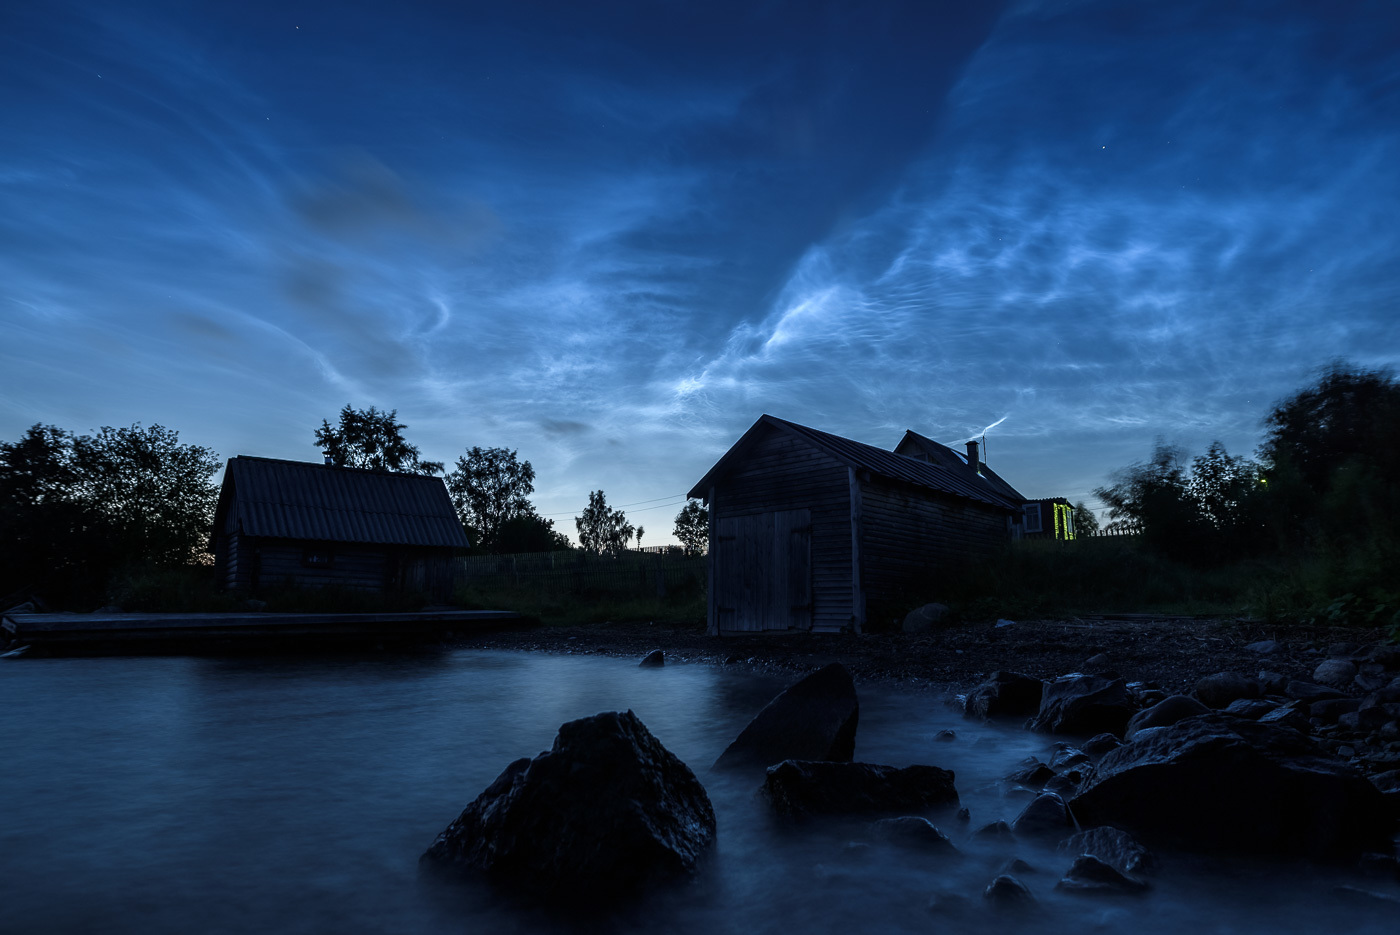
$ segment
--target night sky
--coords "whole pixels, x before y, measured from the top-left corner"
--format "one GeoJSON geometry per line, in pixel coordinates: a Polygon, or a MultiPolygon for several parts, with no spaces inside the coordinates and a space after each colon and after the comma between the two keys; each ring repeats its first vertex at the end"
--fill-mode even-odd
{"type": "Polygon", "coordinates": [[[86,433],[102,425],[163,424],[220,453],[319,460],[311,432],[342,406],[396,408],[425,457],[450,462],[468,446],[516,448],[538,470],[536,504],[568,533],[593,488],[649,529],[644,544],[665,543],[684,493],[762,412],[888,448],[910,427],[949,444],[987,432],[989,463],[1027,495],[1086,499],[1113,469],[1147,456],[1156,435],[1198,451],[1217,437],[1235,454],[1253,453],[1267,409],[1333,357],[1378,367],[1400,360],[1400,4],[1328,2],[696,2],[348,3],[34,2],[0,8],[0,438],[11,441],[38,420],[86,433]]]}

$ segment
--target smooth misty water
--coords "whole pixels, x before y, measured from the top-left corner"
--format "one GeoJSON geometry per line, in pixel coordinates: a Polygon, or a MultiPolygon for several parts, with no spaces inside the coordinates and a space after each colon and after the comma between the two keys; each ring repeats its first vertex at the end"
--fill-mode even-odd
{"type": "MultiPolygon", "coordinates": [[[[766,933],[984,931],[1234,933],[1396,932],[1399,922],[1338,901],[1330,888],[1350,878],[1312,867],[1169,856],[1146,898],[1095,899],[1055,894],[1053,884],[1070,860],[1047,847],[978,845],[948,814],[936,820],[966,854],[952,861],[879,846],[847,848],[862,836],[861,822],[820,822],[795,831],[774,827],[754,795],[757,779],[710,773],[707,766],[782,684],[775,679],[696,666],[641,670],[630,659],[461,651],[441,654],[232,659],[168,658],[20,659],[0,662],[0,932],[238,932],[539,932],[571,927],[557,918],[496,901],[481,887],[444,887],[417,876],[417,859],[439,831],[513,759],[547,749],[560,722],[606,710],[632,708],[665,745],[695,769],[715,802],[719,845],[699,881],[587,927],[591,930],[766,933]],[[1015,924],[988,915],[975,897],[1013,854],[1038,868],[1022,877],[1042,902],[1031,921],[1015,924]],[[960,922],[929,915],[927,903],[939,890],[973,895],[972,914],[960,922]]],[[[862,685],[857,759],[901,765],[922,761],[952,769],[975,826],[1015,815],[1025,802],[996,783],[1028,754],[1046,756],[1052,741],[1005,726],[973,726],[928,693],[862,685]],[[951,744],[931,740],[945,726],[959,732],[951,744]]]]}

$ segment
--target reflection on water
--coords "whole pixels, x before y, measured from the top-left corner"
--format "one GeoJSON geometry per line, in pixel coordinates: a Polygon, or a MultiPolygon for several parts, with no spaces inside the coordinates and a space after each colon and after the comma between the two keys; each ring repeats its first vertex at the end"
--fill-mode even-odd
{"type": "Polygon", "coordinates": [[[1040,845],[979,843],[966,839],[970,828],[1016,814],[1025,802],[996,782],[1026,755],[1046,756],[1051,741],[1007,727],[971,725],[930,695],[862,685],[857,758],[901,766],[919,761],[953,769],[972,826],[935,816],[965,854],[951,860],[880,846],[852,847],[864,837],[859,822],[819,822],[796,830],[774,827],[754,795],[756,778],[707,770],[724,746],[782,685],[774,679],[695,666],[641,670],[630,660],[466,651],[424,655],[273,659],[23,659],[0,664],[0,930],[23,932],[541,932],[564,923],[470,887],[440,887],[417,877],[417,858],[439,831],[513,759],[546,750],[562,721],[628,707],[702,778],[717,809],[720,841],[699,882],[587,927],[598,930],[750,933],[988,931],[991,920],[976,898],[1004,862],[1017,855],[1037,869],[1023,876],[1040,903],[1024,920],[995,920],[996,930],[1229,933],[1394,932],[1394,922],[1333,898],[1332,885],[1353,880],[1319,868],[1167,856],[1152,893],[1141,899],[1098,900],[1056,894],[1052,886],[1070,859],[1040,845]],[[967,918],[931,917],[927,903],[939,891],[974,896],[967,918]],[[946,726],[959,732],[951,744],[931,740],[946,726]]]}

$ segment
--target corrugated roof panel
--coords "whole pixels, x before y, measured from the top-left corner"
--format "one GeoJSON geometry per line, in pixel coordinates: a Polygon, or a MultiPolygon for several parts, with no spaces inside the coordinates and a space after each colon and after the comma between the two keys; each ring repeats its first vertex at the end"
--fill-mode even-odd
{"type": "Polygon", "coordinates": [[[247,535],[283,538],[465,548],[469,545],[441,477],[330,467],[320,464],[240,456],[230,460],[226,476],[233,484],[237,515],[247,535]]]}
{"type": "MultiPolygon", "coordinates": [[[[841,462],[877,475],[1012,510],[1020,509],[1020,503],[994,489],[983,478],[975,477],[968,470],[950,470],[934,464],[766,415],[761,420],[803,436],[841,462]]],[[[690,495],[695,496],[700,485],[690,495]]],[[[712,472],[720,468],[718,463],[712,472]]]]}

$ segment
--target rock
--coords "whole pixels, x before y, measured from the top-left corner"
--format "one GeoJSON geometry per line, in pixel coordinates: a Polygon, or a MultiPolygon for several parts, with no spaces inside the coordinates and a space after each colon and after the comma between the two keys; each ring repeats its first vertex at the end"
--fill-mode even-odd
{"type": "Polygon", "coordinates": [[[904,633],[918,633],[927,632],[936,628],[948,618],[949,608],[941,603],[928,603],[908,613],[903,620],[902,629],[904,633]]]}
{"type": "Polygon", "coordinates": [[[1360,708],[1356,711],[1340,715],[1337,720],[1338,726],[1347,731],[1363,733],[1368,733],[1379,729],[1393,717],[1385,710],[1391,705],[1380,707],[1360,708]]]}
{"type": "Polygon", "coordinates": [[[966,824],[970,822],[970,811],[965,806],[958,809],[955,815],[955,819],[960,823],[966,824]]]}
{"type": "Polygon", "coordinates": [[[1014,836],[1009,824],[1003,820],[996,820],[985,825],[973,832],[972,837],[977,839],[990,840],[1008,839],[1014,836]]]}
{"type": "Polygon", "coordinates": [[[1056,775],[1053,769],[1034,757],[1029,757],[1023,764],[1021,768],[1006,777],[1011,782],[1037,790],[1056,775]]]}
{"type": "Polygon", "coordinates": [[[267,608],[267,602],[259,599],[247,599],[244,603],[247,610],[254,612],[264,612],[267,608]]]}
{"type": "Polygon", "coordinates": [[[955,854],[959,852],[947,835],[925,818],[914,816],[904,816],[879,820],[871,824],[871,833],[879,839],[902,847],[943,854],[955,854]]]}
{"type": "Polygon", "coordinates": [[[1400,686],[1395,687],[1385,687],[1374,691],[1361,701],[1357,708],[1368,708],[1390,704],[1400,703],[1400,686]]]}
{"type": "Polygon", "coordinates": [[[1155,856],[1131,835],[1108,825],[1075,834],[1061,842],[1057,848],[1060,852],[1076,855],[1089,854],[1125,873],[1140,874],[1156,872],[1157,864],[1155,856]]]}
{"type": "Polygon", "coordinates": [[[665,658],[663,650],[657,649],[647,654],[639,663],[639,668],[658,668],[665,666],[665,658]]]}
{"type": "Polygon", "coordinates": [[[1357,666],[1350,659],[1332,658],[1324,661],[1317,666],[1312,675],[1314,682],[1337,687],[1347,685],[1357,674],[1357,666]]]}
{"type": "Polygon", "coordinates": [[[95,614],[121,614],[125,612],[122,607],[116,604],[109,604],[101,607],[94,611],[95,614]]]}
{"type": "Polygon", "coordinates": [[[1111,657],[1106,653],[1098,653],[1085,661],[1084,666],[1085,671],[1094,674],[1102,674],[1113,666],[1111,657]]]}
{"type": "Polygon", "coordinates": [[[1303,702],[1296,701],[1278,706],[1257,719],[1259,723],[1291,728],[1298,731],[1306,733],[1310,726],[1308,715],[1304,713],[1303,702]]]}
{"type": "Polygon", "coordinates": [[[1327,656],[1332,657],[1349,657],[1354,655],[1358,652],[1360,648],[1357,644],[1350,642],[1336,642],[1329,645],[1327,649],[1327,656]]]}
{"type": "Polygon", "coordinates": [[[745,728],[716,761],[715,768],[725,769],[767,766],[786,760],[825,760],[847,762],[852,761],[858,718],[858,700],[850,672],[839,663],[832,663],[803,678],[776,696],[745,728]]]}
{"type": "Polygon", "coordinates": [[[1024,911],[1035,904],[1035,900],[1029,889],[1014,876],[1003,874],[996,877],[984,890],[983,898],[993,909],[1000,911],[1024,911]]]}
{"type": "Polygon", "coordinates": [[[1046,783],[1042,790],[1046,793],[1052,793],[1066,800],[1076,794],[1084,776],[1079,769],[1074,769],[1065,773],[1055,776],[1046,783]]]}
{"type": "Polygon", "coordinates": [[[1313,702],[1345,697],[1344,693],[1332,688],[1314,683],[1297,680],[1288,681],[1283,693],[1293,699],[1308,702],[1313,702]]]}
{"type": "Polygon", "coordinates": [[[1194,696],[1208,707],[1221,710],[1236,700],[1242,698],[1258,698],[1263,694],[1261,686],[1256,680],[1235,672],[1218,672],[1198,680],[1193,689],[1194,696]]]}
{"type": "Polygon", "coordinates": [[[1124,680],[1088,675],[1072,675],[1060,678],[1046,685],[1037,716],[1030,729],[1041,732],[1093,735],[1100,732],[1121,733],[1135,710],[1124,680]]]}
{"type": "Polygon", "coordinates": [[[997,671],[969,694],[964,711],[970,716],[985,718],[998,715],[1010,715],[1023,716],[1036,713],[1040,706],[1044,685],[1041,680],[1013,672],[997,671]]]}
{"type": "Polygon", "coordinates": [[[1263,655],[1270,655],[1280,650],[1280,645],[1276,640],[1268,639],[1248,644],[1244,649],[1263,655]]]}
{"type": "Polygon", "coordinates": [[[1278,707],[1277,703],[1262,699],[1238,699],[1230,703],[1224,710],[1224,713],[1234,716],[1254,720],[1258,719],[1278,707]]]}
{"type": "Polygon", "coordinates": [[[1283,695],[1289,679],[1283,674],[1269,670],[1262,670],[1257,674],[1257,679],[1265,695],[1283,695]]]}
{"type": "Polygon", "coordinates": [[[1144,839],[1195,849],[1297,855],[1324,858],[1352,855],[1387,845],[1394,821],[1379,790],[1355,770],[1322,753],[1309,738],[1276,725],[1208,713],[1157,729],[1106,755],[1069,805],[1083,825],[1112,824],[1144,839]]]}
{"type": "Polygon", "coordinates": [[[937,742],[949,742],[957,739],[956,731],[949,729],[944,729],[937,732],[934,736],[933,740],[937,742]]]}
{"type": "Polygon", "coordinates": [[[1050,768],[1056,771],[1063,771],[1076,766],[1089,763],[1091,758],[1085,751],[1064,742],[1055,744],[1056,752],[1050,762],[1050,768]]]}
{"type": "Polygon", "coordinates": [[[1318,718],[1327,723],[1335,723],[1342,714],[1352,713],[1359,709],[1362,703],[1362,699],[1346,698],[1339,698],[1313,702],[1309,707],[1310,717],[1318,718]]]}
{"type": "Polygon", "coordinates": [[[1394,670],[1400,667],[1400,646],[1390,645],[1382,643],[1376,645],[1367,656],[1367,660],[1378,663],[1388,670],[1394,670]]]}
{"type": "Polygon", "coordinates": [[[1017,835],[1060,835],[1073,824],[1064,800],[1059,795],[1052,793],[1043,793],[1032,800],[1011,824],[1011,831],[1017,835]]]}
{"type": "Polygon", "coordinates": [[[4,609],[3,613],[7,615],[12,614],[32,614],[38,612],[36,605],[31,601],[26,601],[4,609]]]}
{"type": "Polygon", "coordinates": [[[1107,863],[1092,855],[1086,854],[1077,857],[1069,870],[1056,886],[1057,890],[1081,894],[1141,894],[1149,888],[1147,883],[1128,876],[1107,863]]]}
{"type": "Polygon", "coordinates": [[[715,814],[704,789],[690,769],[663,746],[631,711],[604,713],[562,724],[549,752],[515,761],[439,835],[419,862],[425,866],[479,872],[547,898],[604,902],[631,895],[657,880],[690,876],[716,838],[715,814]]]}
{"type": "Polygon", "coordinates": [[[1000,875],[1009,875],[1033,873],[1036,872],[1034,867],[1019,857],[1014,857],[1004,863],[997,873],[1000,875]]]}
{"type": "Polygon", "coordinates": [[[1098,757],[1122,745],[1122,740],[1110,733],[1105,732],[1098,734],[1091,738],[1082,745],[1082,749],[1092,757],[1098,757]]]}
{"type": "Polygon", "coordinates": [[[998,618],[995,622],[995,628],[1003,628],[1015,626],[1015,621],[1004,618],[998,618]]]}
{"type": "Polygon", "coordinates": [[[767,769],[762,792],[775,811],[786,818],[820,814],[848,814],[921,811],[937,807],[955,807],[959,804],[953,772],[929,765],[914,765],[901,769],[890,766],[861,763],[786,760],[767,769]]]}
{"type": "Polygon", "coordinates": [[[1146,728],[1170,725],[1186,718],[1208,713],[1210,709],[1201,702],[1189,696],[1175,694],[1151,707],[1136,713],[1128,722],[1123,735],[1125,740],[1132,740],[1137,733],[1146,728]]]}

